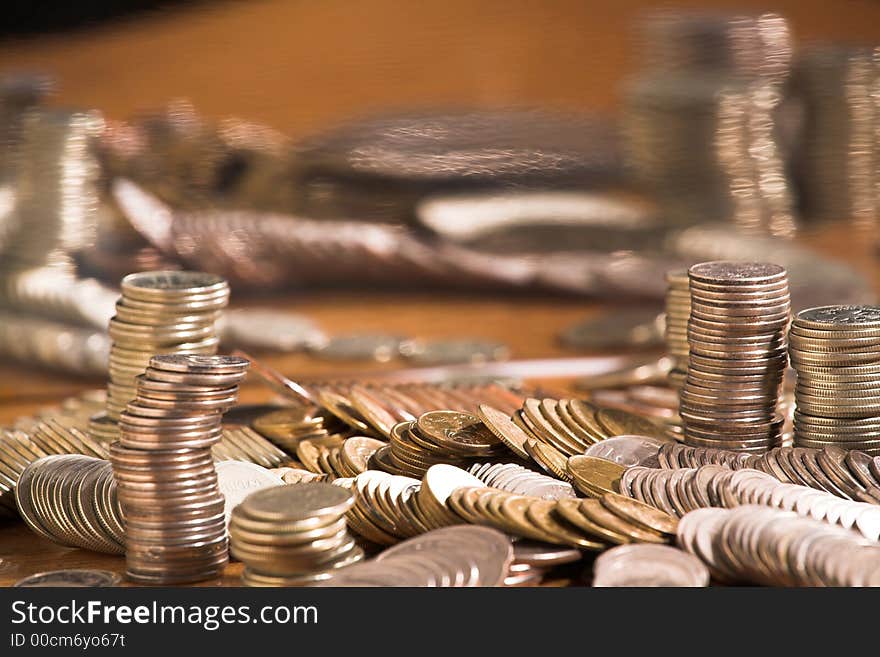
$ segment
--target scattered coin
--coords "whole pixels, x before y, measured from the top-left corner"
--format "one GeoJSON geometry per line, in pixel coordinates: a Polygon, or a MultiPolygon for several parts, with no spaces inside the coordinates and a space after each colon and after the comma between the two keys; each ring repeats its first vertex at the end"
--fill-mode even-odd
{"type": "Polygon", "coordinates": [[[565,347],[584,350],[602,350],[620,348],[645,347],[656,347],[662,345],[664,329],[666,324],[664,316],[655,311],[640,309],[618,310],[583,320],[567,328],[560,336],[560,340],[565,347]]]}
{"type": "Polygon", "coordinates": [[[449,339],[431,339],[409,340],[402,343],[400,351],[405,358],[415,364],[422,365],[430,365],[468,363],[480,363],[505,360],[510,357],[510,350],[508,346],[500,342],[480,339],[451,338],[449,339]]]}
{"type": "Polygon", "coordinates": [[[74,587],[112,587],[117,586],[121,579],[119,575],[111,571],[78,569],[65,569],[35,574],[22,579],[15,583],[14,587],[51,587],[55,588],[74,587]]]}
{"type": "Polygon", "coordinates": [[[688,553],[670,546],[643,544],[618,546],[605,552],[597,558],[594,564],[593,586],[600,587],[705,587],[709,585],[710,574],[708,569],[699,559],[688,553]]]}
{"type": "Polygon", "coordinates": [[[239,461],[224,461],[216,464],[215,468],[217,475],[219,489],[224,498],[224,512],[228,526],[234,508],[253,492],[269,487],[283,485],[284,481],[281,477],[266,468],[250,463],[239,461]]]}

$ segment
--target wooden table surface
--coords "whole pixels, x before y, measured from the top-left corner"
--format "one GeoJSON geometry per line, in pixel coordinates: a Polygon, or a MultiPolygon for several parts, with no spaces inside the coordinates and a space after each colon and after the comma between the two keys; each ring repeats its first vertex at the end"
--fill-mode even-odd
{"type": "MultiPolygon", "coordinates": [[[[571,1],[536,3],[525,0],[431,0],[419,4],[372,0],[357,3],[258,0],[204,3],[63,34],[0,41],[0,72],[24,68],[52,72],[60,78],[59,104],[98,108],[115,119],[186,96],[208,117],[239,116],[267,123],[296,138],[353,116],[390,107],[454,105],[487,106],[518,104],[611,111],[617,108],[619,84],[639,63],[631,50],[631,24],[640,11],[654,4],[643,0],[620,0],[614,3],[571,1]]],[[[308,314],[330,333],[375,329],[415,336],[474,335],[499,339],[510,345],[514,359],[565,356],[557,341],[558,332],[580,318],[609,309],[587,301],[568,298],[466,297],[451,295],[334,293],[274,299],[271,304],[308,314]]],[[[872,0],[853,0],[844,7],[817,0],[739,0],[743,8],[780,11],[787,16],[800,40],[825,39],[877,41],[880,5],[872,0]]],[[[21,523],[0,524],[0,585],[9,585],[29,574],[49,569],[83,567],[123,570],[123,559],[55,546],[35,536],[21,523]]],[[[0,364],[0,425],[103,383],[0,364]]],[[[826,253],[847,259],[878,283],[875,231],[857,231],[842,223],[810,232],[798,238],[826,253]]],[[[265,361],[293,378],[353,371],[358,365],[320,362],[301,354],[265,356],[265,361]]],[[[270,391],[252,382],[243,388],[242,401],[266,400],[270,391]]],[[[206,585],[237,584],[240,565],[231,565],[223,579],[206,585]]],[[[706,6],[699,0],[680,0],[677,6],[706,6]]]]}

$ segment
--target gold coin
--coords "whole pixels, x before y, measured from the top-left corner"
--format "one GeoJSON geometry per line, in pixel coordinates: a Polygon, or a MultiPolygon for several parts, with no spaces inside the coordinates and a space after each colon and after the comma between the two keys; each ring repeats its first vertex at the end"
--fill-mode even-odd
{"type": "Polygon", "coordinates": [[[642,435],[667,440],[666,435],[662,428],[647,418],[617,409],[607,408],[600,408],[596,414],[596,420],[610,436],[625,435],[642,435]]]}
{"type": "Polygon", "coordinates": [[[568,526],[555,516],[556,501],[535,500],[526,510],[526,517],[534,523],[541,530],[557,538],[557,542],[561,542],[581,549],[592,550],[601,550],[605,548],[605,544],[586,537],[572,526],[568,526]]]}
{"type": "Polygon", "coordinates": [[[615,493],[607,493],[600,498],[601,504],[617,515],[647,530],[670,536],[675,536],[678,522],[674,517],[640,501],[615,493]]]}
{"type": "Polygon", "coordinates": [[[537,463],[546,471],[554,477],[567,481],[571,481],[571,476],[568,471],[566,465],[567,463],[566,456],[552,446],[535,440],[530,440],[525,443],[526,451],[532,458],[537,463]]]}
{"type": "Polygon", "coordinates": [[[576,399],[571,399],[568,404],[568,408],[574,421],[575,421],[589,434],[594,437],[596,442],[603,440],[609,435],[606,429],[600,425],[596,418],[599,408],[592,404],[584,400],[576,399]]]}
{"type": "Polygon", "coordinates": [[[479,405],[478,410],[478,415],[485,425],[505,445],[520,458],[527,460],[531,457],[525,449],[525,442],[531,438],[513,422],[508,415],[497,409],[487,405],[479,405]]]}
{"type": "Polygon", "coordinates": [[[616,545],[631,542],[630,537],[596,522],[581,511],[581,504],[584,500],[572,498],[558,500],[556,512],[570,524],[602,541],[616,545]]]}
{"type": "Polygon", "coordinates": [[[595,523],[634,541],[654,543],[662,543],[666,542],[662,535],[652,531],[645,530],[610,511],[596,499],[586,499],[581,501],[579,508],[582,514],[595,523]]]}
{"type": "Polygon", "coordinates": [[[567,468],[575,485],[584,493],[594,497],[598,497],[606,493],[619,492],[619,480],[626,467],[614,462],[595,457],[583,455],[577,455],[569,458],[567,462],[567,468]]]}

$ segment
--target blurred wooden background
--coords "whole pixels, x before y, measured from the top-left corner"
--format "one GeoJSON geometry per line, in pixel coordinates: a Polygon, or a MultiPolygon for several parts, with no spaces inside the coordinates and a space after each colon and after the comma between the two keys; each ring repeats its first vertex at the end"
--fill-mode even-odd
{"type": "MultiPolygon", "coordinates": [[[[631,26],[641,11],[663,3],[628,0],[599,1],[593,0],[427,0],[407,3],[399,0],[221,0],[193,4],[179,3],[68,32],[0,41],[0,70],[35,69],[56,74],[60,82],[59,104],[99,108],[112,118],[124,118],[141,109],[155,108],[173,98],[190,97],[199,111],[213,117],[236,115],[270,124],[296,138],[350,117],[393,107],[526,104],[614,111],[619,80],[636,68],[631,26]]],[[[880,43],[880,3],[875,0],[788,0],[782,1],[736,0],[730,3],[680,1],[673,6],[719,7],[777,11],[788,17],[798,40],[835,39],[880,43]]]]}
{"type": "MultiPolygon", "coordinates": [[[[206,0],[193,4],[182,2],[68,31],[0,40],[0,72],[27,69],[56,74],[61,89],[53,102],[63,105],[98,108],[113,118],[125,118],[177,98],[191,98],[198,111],[212,118],[235,115],[269,124],[297,138],[351,117],[397,107],[525,104],[614,112],[620,81],[638,67],[632,28],[640,13],[663,4],[641,0],[481,0],[396,0],[206,0]]],[[[296,300],[276,299],[274,303],[310,314],[330,333],[374,328],[428,336],[476,334],[508,341],[516,358],[563,355],[554,338],[560,329],[598,309],[587,300],[547,301],[539,299],[465,300],[386,295],[368,300],[339,295],[299,295],[296,300]]],[[[880,3],[876,0],[792,0],[778,1],[740,0],[726,7],[779,12],[789,18],[798,41],[830,39],[880,43],[880,3]]],[[[0,423],[86,388],[102,386],[104,381],[88,381],[0,362],[0,423]]],[[[851,230],[831,225],[800,239],[850,262],[880,281],[873,238],[855,239],[851,230]]],[[[272,358],[271,362],[292,376],[309,375],[332,368],[300,354],[272,358]]],[[[721,4],[681,0],[673,6],[704,8],[721,4]]]]}

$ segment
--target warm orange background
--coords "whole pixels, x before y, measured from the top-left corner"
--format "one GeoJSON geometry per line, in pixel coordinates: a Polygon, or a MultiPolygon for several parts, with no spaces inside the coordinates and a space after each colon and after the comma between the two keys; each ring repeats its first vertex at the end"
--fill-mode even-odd
{"type": "MultiPolygon", "coordinates": [[[[634,0],[595,1],[583,0],[427,0],[412,2],[385,0],[227,0],[165,9],[70,33],[0,43],[0,69],[33,68],[55,73],[61,81],[60,103],[101,109],[113,118],[125,118],[138,109],[155,107],[172,98],[191,97],[198,110],[210,116],[238,115],[267,123],[296,138],[341,119],[393,106],[527,103],[582,109],[614,110],[619,80],[636,67],[630,25],[641,10],[661,4],[634,0]]],[[[740,0],[727,5],[745,9],[778,11],[788,17],[799,40],[842,39],[880,43],[880,3],[875,0],[792,0],[771,2],[740,0]]],[[[673,6],[719,5],[684,1],[673,6]]]]}

